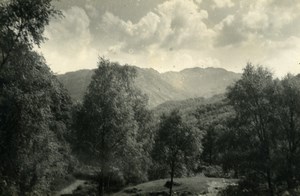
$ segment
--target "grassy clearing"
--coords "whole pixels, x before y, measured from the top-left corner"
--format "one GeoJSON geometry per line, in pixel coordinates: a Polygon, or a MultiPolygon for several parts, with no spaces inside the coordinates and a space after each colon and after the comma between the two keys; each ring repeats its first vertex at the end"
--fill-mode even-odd
{"type": "MultiPolygon", "coordinates": [[[[179,178],[175,178],[175,182],[181,185],[173,187],[174,193],[180,194],[193,195],[208,195],[212,196],[217,194],[217,192],[229,185],[237,182],[238,181],[233,179],[215,178],[210,178],[203,176],[194,176],[196,177],[179,178]]],[[[137,185],[136,186],[128,187],[117,193],[113,194],[115,196],[142,195],[155,195],[155,193],[168,193],[168,189],[163,185],[170,179],[162,179],[160,180],[152,181],[137,185]]]]}

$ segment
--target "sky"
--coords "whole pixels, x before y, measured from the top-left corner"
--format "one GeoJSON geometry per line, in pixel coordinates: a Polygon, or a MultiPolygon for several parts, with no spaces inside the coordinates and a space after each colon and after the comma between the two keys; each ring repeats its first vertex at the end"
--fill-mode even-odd
{"type": "Polygon", "coordinates": [[[247,62],[268,67],[277,76],[282,76],[288,73],[296,74],[300,72],[300,0],[294,0],[59,0],[54,0],[53,5],[63,13],[64,17],[52,19],[44,34],[48,39],[39,49],[54,73],[60,74],[71,71],[96,68],[99,56],[124,64],[134,65],[145,68],[152,68],[160,72],[177,71],[191,67],[219,67],[236,72],[241,72],[247,62]]]}

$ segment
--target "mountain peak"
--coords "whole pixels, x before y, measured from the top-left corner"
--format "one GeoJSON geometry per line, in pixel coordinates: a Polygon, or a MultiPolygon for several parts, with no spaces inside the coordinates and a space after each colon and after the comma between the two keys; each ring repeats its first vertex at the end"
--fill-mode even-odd
{"type": "MultiPolygon", "coordinates": [[[[135,67],[137,70],[137,77],[135,81],[137,87],[141,89],[143,93],[147,94],[149,98],[149,106],[152,107],[156,106],[166,101],[178,100],[182,100],[190,98],[203,97],[210,97],[215,95],[224,93],[228,85],[230,85],[238,79],[239,79],[241,75],[233,72],[230,72],[222,68],[216,68],[212,67],[204,68],[199,67],[189,68],[176,72],[173,71],[161,73],[152,68],[145,68],[135,67]]],[[[81,101],[85,91],[91,80],[94,70],[81,70],[73,72],[69,72],[58,76],[58,78],[63,84],[69,92],[73,100],[77,101],[81,101]]]]}

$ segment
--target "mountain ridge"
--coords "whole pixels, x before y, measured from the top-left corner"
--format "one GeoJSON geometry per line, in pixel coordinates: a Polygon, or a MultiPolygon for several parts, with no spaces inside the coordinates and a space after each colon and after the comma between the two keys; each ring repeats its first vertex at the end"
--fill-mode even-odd
{"type": "MultiPolygon", "coordinates": [[[[147,94],[149,98],[149,107],[153,108],[158,105],[167,101],[173,101],[189,99],[190,98],[203,97],[207,98],[215,95],[225,93],[227,86],[232,84],[241,77],[241,74],[229,71],[225,69],[212,67],[204,68],[199,67],[187,68],[177,72],[175,71],[170,71],[161,73],[152,68],[141,68],[136,66],[132,66],[137,70],[137,76],[135,79],[136,86],[141,89],[143,93],[147,94]]],[[[71,97],[75,101],[82,101],[85,91],[91,80],[94,70],[86,69],[79,70],[57,75],[58,78],[69,92],[71,97]]]]}

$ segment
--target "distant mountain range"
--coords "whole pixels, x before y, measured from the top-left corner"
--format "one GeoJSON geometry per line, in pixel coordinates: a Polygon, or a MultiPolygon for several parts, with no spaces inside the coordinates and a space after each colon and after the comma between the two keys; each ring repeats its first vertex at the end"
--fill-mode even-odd
{"type": "MultiPolygon", "coordinates": [[[[231,72],[221,68],[200,68],[198,67],[185,69],[178,72],[170,72],[160,73],[153,69],[147,69],[136,67],[137,71],[137,77],[135,81],[137,87],[141,89],[149,98],[149,106],[154,107],[167,101],[171,101],[182,100],[190,98],[203,97],[207,98],[217,94],[221,94],[225,92],[227,87],[240,78],[242,74],[231,72]]],[[[69,92],[74,101],[81,101],[85,91],[91,80],[94,70],[81,70],[73,72],[69,72],[58,76],[58,78],[69,92]]]]}

